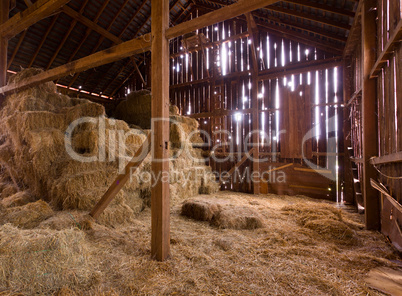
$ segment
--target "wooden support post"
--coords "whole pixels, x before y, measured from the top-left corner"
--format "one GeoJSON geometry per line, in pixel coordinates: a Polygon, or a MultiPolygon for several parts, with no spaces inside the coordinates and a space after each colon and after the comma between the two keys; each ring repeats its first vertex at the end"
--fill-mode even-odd
{"type": "Polygon", "coordinates": [[[169,174],[169,112],[169,44],[166,35],[166,30],[169,26],[169,0],[151,0],[151,33],[152,37],[151,50],[152,70],[151,68],[152,102],[152,133],[153,137],[152,154],[152,160],[153,186],[151,190],[152,235],[151,242],[151,256],[159,261],[164,261],[170,256],[170,206],[169,181],[167,177],[169,174]]]}
{"type": "MultiPolygon", "coordinates": [[[[259,176],[260,171],[259,166],[259,138],[260,134],[259,129],[259,116],[258,87],[259,81],[258,79],[259,71],[258,54],[257,49],[259,42],[259,34],[257,26],[251,13],[246,13],[247,24],[248,30],[250,34],[249,37],[251,40],[251,47],[252,67],[253,65],[252,74],[252,90],[251,88],[252,96],[252,142],[254,150],[253,162],[252,163],[253,171],[253,175],[259,176]]],[[[256,178],[252,178],[253,184],[253,194],[260,194],[260,177],[256,178]]]]}
{"type": "Polygon", "coordinates": [[[377,127],[376,104],[376,79],[370,79],[370,72],[376,60],[376,10],[375,9],[377,0],[367,0],[363,2],[362,13],[362,66],[363,70],[362,93],[362,119],[363,137],[362,141],[363,153],[363,190],[365,213],[365,218],[366,228],[376,230],[380,229],[380,206],[378,193],[370,184],[370,178],[376,179],[376,172],[374,168],[369,162],[370,158],[377,155],[377,127]]]}
{"type": "MultiPolygon", "coordinates": [[[[8,40],[6,37],[0,36],[0,87],[6,86],[7,64],[7,56],[8,40]]],[[[0,25],[4,23],[8,20],[9,12],[9,0],[0,0],[0,25]]],[[[4,98],[0,93],[0,107],[2,104],[4,98]]]]}

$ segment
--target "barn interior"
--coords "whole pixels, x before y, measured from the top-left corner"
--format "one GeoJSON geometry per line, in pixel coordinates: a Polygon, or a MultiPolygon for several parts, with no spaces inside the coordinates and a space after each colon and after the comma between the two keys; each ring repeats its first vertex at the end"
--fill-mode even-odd
{"type": "Polygon", "coordinates": [[[402,2],[397,0],[144,0],[0,0],[0,295],[402,295],[402,131],[400,127],[402,102],[402,2]]]}

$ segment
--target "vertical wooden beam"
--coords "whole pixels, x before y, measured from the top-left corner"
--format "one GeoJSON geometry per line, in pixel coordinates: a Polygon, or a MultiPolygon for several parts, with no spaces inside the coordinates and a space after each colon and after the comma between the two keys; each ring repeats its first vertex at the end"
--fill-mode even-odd
{"type": "MultiPolygon", "coordinates": [[[[259,127],[259,116],[258,87],[259,79],[258,81],[259,68],[257,47],[259,46],[259,34],[257,26],[251,13],[246,13],[247,24],[248,30],[250,34],[249,37],[251,40],[251,46],[252,68],[252,90],[251,88],[252,96],[252,136],[252,140],[254,151],[252,166],[253,166],[253,173],[259,176],[259,134],[260,136],[259,127]]],[[[253,194],[260,194],[260,182],[259,178],[252,178],[253,184],[253,194]]]]}
{"type": "MultiPolygon", "coordinates": [[[[0,87],[4,86],[6,85],[7,63],[7,56],[8,40],[5,36],[0,36],[0,87]]],[[[0,25],[4,23],[8,20],[9,14],[9,5],[10,1],[8,0],[0,0],[0,25]]]]}
{"type": "Polygon", "coordinates": [[[169,26],[169,0],[152,0],[151,5],[151,32],[152,38],[151,51],[152,69],[151,73],[152,87],[152,158],[153,186],[151,190],[152,235],[151,242],[151,254],[157,261],[163,261],[167,259],[170,253],[170,228],[169,181],[166,177],[169,173],[169,102],[169,44],[166,35],[166,30],[169,26]]]}
{"type": "Polygon", "coordinates": [[[375,9],[377,0],[365,0],[362,9],[362,64],[363,71],[362,84],[362,117],[363,137],[362,141],[363,153],[363,191],[365,211],[365,218],[366,228],[376,230],[380,228],[380,206],[378,193],[370,184],[370,178],[376,179],[376,172],[373,166],[369,162],[370,158],[377,155],[377,127],[376,104],[376,79],[370,79],[370,72],[376,60],[376,11],[375,9]]]}

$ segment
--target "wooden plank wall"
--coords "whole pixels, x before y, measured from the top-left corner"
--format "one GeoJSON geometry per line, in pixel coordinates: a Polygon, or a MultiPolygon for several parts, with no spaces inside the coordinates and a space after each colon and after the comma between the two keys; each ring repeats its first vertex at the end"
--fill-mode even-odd
{"type": "MultiPolygon", "coordinates": [[[[402,47],[400,42],[387,64],[380,71],[377,81],[378,103],[378,123],[379,139],[378,144],[379,156],[391,155],[396,153],[402,151],[402,111],[402,47]]],[[[394,1],[378,0],[378,13],[377,34],[383,38],[378,38],[377,47],[378,54],[382,52],[389,39],[393,34],[398,24],[401,20],[401,12],[400,1],[394,1]]],[[[401,203],[402,201],[402,180],[389,178],[383,175],[391,177],[402,177],[402,167],[401,162],[391,162],[377,166],[378,170],[383,174],[379,176],[381,182],[386,185],[391,195],[401,203]]]]}
{"type": "MultiPolygon", "coordinates": [[[[246,20],[235,18],[198,30],[198,34],[204,34],[209,41],[201,47],[188,51],[183,48],[181,36],[170,41],[170,102],[179,107],[181,114],[191,116],[199,121],[200,129],[211,135],[215,131],[224,129],[230,132],[230,136],[219,134],[213,138],[211,145],[219,145],[215,152],[216,157],[230,158],[224,162],[209,161],[213,170],[217,172],[229,171],[243,156],[249,149],[244,146],[247,134],[252,131],[252,87],[258,87],[259,128],[263,133],[260,137],[259,158],[266,158],[260,169],[262,171],[288,163],[293,163],[305,166],[299,152],[281,156],[281,146],[286,145],[286,141],[281,142],[279,133],[282,129],[299,135],[293,146],[301,144],[301,137],[311,128],[316,128],[321,135],[310,140],[306,146],[309,161],[325,169],[335,167],[334,163],[342,158],[340,140],[332,151],[326,151],[331,137],[343,138],[342,131],[343,95],[342,90],[341,67],[316,70],[309,72],[284,76],[283,71],[278,71],[278,76],[268,79],[259,79],[258,86],[252,85],[251,73],[252,67],[251,51],[246,20]],[[295,100],[300,98],[300,102],[293,104],[292,115],[284,103],[285,94],[295,100]],[[334,116],[336,117],[337,133],[326,133],[332,127],[324,122],[334,116]],[[302,106],[309,109],[303,111],[297,110],[302,106]],[[286,121],[293,127],[286,127],[286,121]],[[299,113],[303,116],[296,118],[299,113]]],[[[280,69],[290,63],[305,62],[335,57],[311,46],[292,41],[260,29],[259,34],[260,43],[256,45],[257,50],[259,73],[263,74],[276,68],[280,69]]],[[[295,187],[287,186],[282,192],[294,194],[300,193],[317,195],[317,188],[321,189],[319,196],[335,200],[335,182],[328,180],[324,182],[315,172],[295,171],[292,167],[288,175],[294,177],[295,187]],[[303,182],[310,182],[308,188],[303,188],[303,182]]],[[[232,176],[232,182],[223,184],[220,188],[252,193],[252,183],[239,177],[235,183],[232,176]]],[[[141,82],[134,77],[128,86],[131,91],[141,88],[141,82]]],[[[251,161],[246,161],[240,168],[240,175],[251,169],[251,161]]],[[[277,191],[273,186],[269,185],[271,193],[277,191]]],[[[338,184],[340,189],[342,179],[338,184]]]]}

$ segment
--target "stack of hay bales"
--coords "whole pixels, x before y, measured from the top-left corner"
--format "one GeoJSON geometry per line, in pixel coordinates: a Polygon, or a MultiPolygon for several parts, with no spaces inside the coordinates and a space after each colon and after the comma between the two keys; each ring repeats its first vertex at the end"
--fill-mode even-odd
{"type": "MultiPolygon", "coordinates": [[[[106,191],[118,173],[119,157],[128,161],[143,143],[149,131],[131,129],[125,121],[106,118],[104,106],[82,99],[75,99],[57,93],[55,84],[51,82],[36,87],[20,91],[7,97],[5,104],[0,112],[0,207],[12,208],[25,206],[31,202],[42,200],[50,204],[54,210],[90,210],[106,191]],[[85,122],[77,126],[70,136],[73,150],[79,156],[85,157],[85,159],[94,158],[92,162],[83,162],[73,159],[66,150],[65,139],[69,125],[76,120],[84,117],[97,118],[94,123],[85,122]],[[100,122],[104,122],[103,133],[99,133],[100,122]],[[124,146],[118,135],[124,134],[124,146]]],[[[100,220],[107,224],[122,223],[130,220],[146,206],[150,194],[151,180],[142,181],[132,178],[107,209],[100,220]]],[[[173,157],[170,163],[171,170],[181,168],[188,170],[193,182],[188,182],[181,186],[182,178],[171,179],[171,195],[173,201],[196,195],[205,181],[195,179],[197,169],[201,170],[207,175],[212,175],[209,167],[186,154],[179,154],[175,151],[171,151],[173,157]]],[[[11,78],[11,83],[36,74],[41,70],[27,69],[11,78]]],[[[137,175],[151,170],[150,156],[148,156],[141,166],[137,175]]],[[[214,182],[210,182],[211,191],[217,191],[218,185],[214,182]]],[[[11,222],[7,215],[3,215],[2,223],[11,222]]],[[[25,216],[29,208],[17,211],[25,216]]],[[[49,217],[49,211],[44,211],[43,220],[49,217]]],[[[183,130],[189,130],[195,126],[188,128],[183,120],[183,130]]],[[[192,155],[200,154],[190,147],[192,155]]],[[[41,218],[35,217],[34,222],[38,222],[41,218]]],[[[13,221],[19,221],[18,217],[13,217],[13,221]]]]}

